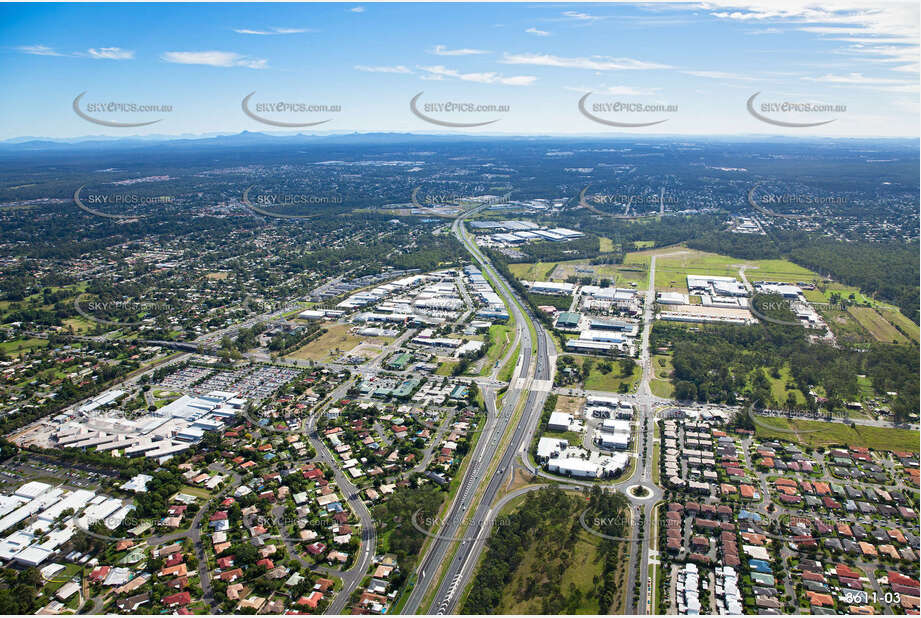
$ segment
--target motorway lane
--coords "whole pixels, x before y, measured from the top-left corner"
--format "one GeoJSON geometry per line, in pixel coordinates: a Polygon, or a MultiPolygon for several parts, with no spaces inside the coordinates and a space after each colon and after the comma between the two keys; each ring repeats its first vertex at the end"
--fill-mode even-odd
{"type": "MultiPolygon", "coordinates": [[[[640,412],[639,426],[642,430],[644,419],[646,423],[646,431],[638,435],[638,460],[633,474],[625,485],[641,485],[649,495],[643,498],[635,498],[629,492],[625,492],[632,505],[634,516],[638,521],[640,509],[645,516],[645,528],[642,540],[631,554],[625,593],[626,597],[626,613],[647,614],[647,586],[650,543],[656,536],[656,531],[650,529],[654,507],[664,496],[664,491],[657,485],[653,483],[650,470],[652,465],[653,438],[655,429],[655,406],[658,401],[652,394],[650,387],[650,381],[653,376],[649,346],[649,338],[653,320],[653,305],[655,301],[655,278],[656,256],[652,256],[650,262],[650,270],[646,297],[644,307],[644,327],[642,335],[640,351],[640,362],[643,374],[636,396],[637,406],[640,412]],[[638,576],[640,580],[640,594],[637,602],[633,604],[633,592],[638,576]]],[[[656,609],[651,608],[653,614],[656,609]]]]}
{"type": "Polygon", "coordinates": [[[527,308],[524,316],[514,300],[514,294],[506,281],[494,270],[489,262],[462,231],[459,220],[455,225],[455,232],[471,253],[478,257],[481,263],[496,282],[510,309],[514,312],[521,337],[522,346],[521,350],[522,360],[512,378],[509,390],[504,400],[501,422],[504,429],[492,437],[491,442],[497,445],[505,428],[518,406],[520,397],[526,394],[527,398],[521,417],[491,479],[469,523],[470,536],[462,540],[443,578],[431,609],[433,613],[444,614],[454,611],[467,580],[471,576],[479,554],[490,533],[490,520],[494,511],[492,505],[505,482],[505,477],[509,472],[518,454],[526,450],[538,422],[548,392],[544,390],[531,390],[534,380],[549,381],[553,370],[549,354],[550,346],[549,337],[527,308]],[[532,344],[528,324],[533,324],[537,335],[537,352],[532,373],[530,355],[532,344]],[[515,378],[526,369],[529,377],[525,378],[523,388],[516,388],[520,382],[515,378]]]}
{"type": "MultiPolygon", "coordinates": [[[[642,540],[632,548],[626,586],[626,613],[646,614],[646,583],[650,544],[656,533],[650,529],[654,506],[664,497],[664,491],[652,482],[651,472],[652,460],[652,439],[655,429],[655,408],[662,400],[653,396],[649,387],[649,381],[652,375],[651,359],[648,350],[648,342],[653,318],[655,257],[651,259],[649,285],[646,299],[640,359],[644,377],[633,399],[638,410],[636,440],[637,463],[630,477],[615,484],[612,488],[624,493],[630,502],[634,525],[638,525],[640,511],[645,515],[646,529],[642,540]],[[637,484],[646,489],[647,496],[639,498],[631,495],[627,488],[637,484]],[[641,578],[641,594],[637,603],[633,604],[633,589],[638,573],[641,578]],[[643,432],[644,419],[647,427],[643,432]]],[[[453,613],[473,570],[488,534],[488,526],[487,532],[470,545],[462,565],[452,564],[438,597],[443,600],[437,609],[439,613],[453,613]]],[[[520,444],[521,461],[529,471],[536,471],[527,456],[527,448],[530,443],[530,436],[536,427],[546,394],[530,392],[526,410],[534,409],[531,419],[533,424],[526,440],[517,443],[520,425],[514,443],[520,444]]],[[[554,346],[548,335],[540,325],[536,324],[538,332],[538,372],[536,379],[551,379],[552,371],[549,352],[554,346]]],[[[489,506],[501,484],[501,479],[491,484],[482,504],[489,506]]],[[[567,482],[574,487],[590,487],[596,483],[572,479],[567,482]]],[[[500,469],[506,465],[504,458],[500,469]]]]}
{"type": "MultiPolygon", "coordinates": [[[[463,541],[446,573],[432,608],[433,613],[442,614],[454,613],[467,581],[471,577],[480,552],[490,534],[492,517],[496,509],[492,505],[505,483],[505,478],[519,453],[525,452],[540,416],[548,392],[535,391],[525,387],[521,392],[527,392],[527,399],[522,416],[501,459],[496,473],[491,479],[477,509],[472,521],[476,535],[463,541]]],[[[547,341],[541,328],[538,338],[538,359],[546,359],[547,351],[547,341]]],[[[547,379],[550,372],[549,361],[539,361],[537,368],[536,379],[547,379]]]]}

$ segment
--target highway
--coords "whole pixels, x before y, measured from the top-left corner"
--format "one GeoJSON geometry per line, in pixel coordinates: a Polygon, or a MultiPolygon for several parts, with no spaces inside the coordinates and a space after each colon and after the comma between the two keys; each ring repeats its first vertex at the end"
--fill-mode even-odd
{"type": "MultiPolygon", "coordinates": [[[[472,241],[467,239],[462,228],[462,220],[483,207],[461,214],[451,228],[471,254],[475,256],[487,271],[490,278],[498,284],[497,292],[505,301],[510,313],[515,318],[517,333],[515,338],[521,342],[521,353],[501,410],[497,410],[495,386],[484,385],[483,393],[487,408],[487,420],[481,436],[471,456],[471,462],[452,503],[443,519],[443,524],[432,537],[416,572],[416,581],[403,612],[409,614],[418,612],[426,594],[438,581],[443,564],[465,524],[471,524],[463,536],[473,536],[483,529],[482,534],[488,536],[488,528],[482,525],[484,519],[482,509],[477,509],[476,504],[489,503],[497,488],[497,481],[508,468],[514,453],[512,447],[520,436],[521,424],[500,463],[485,494],[478,494],[478,490],[496,458],[508,425],[514,414],[521,396],[526,390],[520,387],[526,382],[522,377],[531,373],[532,357],[532,341],[525,315],[513,300],[511,288],[499,276],[472,241]]],[[[456,576],[456,560],[451,563],[439,589],[438,600],[446,595],[451,580],[456,576]]],[[[464,556],[467,552],[462,549],[471,543],[462,539],[457,556],[464,556]]],[[[522,415],[522,423],[528,416],[522,415]]]]}
{"type": "Polygon", "coordinates": [[[552,382],[551,343],[529,310],[515,302],[514,292],[464,231],[462,220],[480,209],[474,209],[458,216],[452,227],[455,234],[473,256],[479,261],[489,278],[496,283],[496,292],[502,297],[516,323],[516,340],[521,344],[519,361],[513,374],[500,411],[496,410],[496,388],[487,385],[483,390],[488,412],[487,424],[474,452],[472,463],[437,535],[433,537],[417,571],[417,580],[403,613],[427,612],[449,613],[455,608],[462,590],[461,582],[468,578],[475,564],[475,557],[489,536],[491,518],[494,511],[491,506],[501,489],[517,454],[526,450],[552,382]],[[503,438],[524,398],[524,406],[510,439],[503,444],[503,438]],[[432,608],[420,607],[426,594],[439,581],[432,608]],[[533,325],[538,336],[534,343],[529,325],[533,325]],[[455,548],[453,557],[440,576],[445,562],[455,548]],[[480,489],[485,478],[489,479],[485,489],[480,489]],[[536,342],[537,353],[532,357],[532,348],[536,342]]]}
{"type": "MultiPolygon", "coordinates": [[[[649,382],[653,375],[648,345],[653,317],[655,262],[654,256],[650,265],[649,284],[646,297],[640,359],[643,377],[634,399],[637,410],[635,441],[636,465],[632,474],[614,485],[613,489],[624,493],[631,504],[631,513],[634,531],[638,528],[640,512],[645,515],[644,533],[642,539],[632,541],[626,586],[622,593],[625,597],[625,612],[636,614],[654,613],[656,608],[647,606],[647,574],[651,545],[656,536],[652,528],[652,511],[664,495],[664,491],[652,482],[652,443],[655,430],[655,409],[660,403],[668,401],[657,398],[651,393],[649,382]],[[636,484],[646,489],[643,496],[634,496],[627,490],[636,484]],[[640,595],[637,603],[633,603],[633,589],[638,577],[640,578],[640,595]]],[[[500,501],[490,508],[503,484],[504,473],[493,478],[472,522],[483,522],[482,532],[474,538],[462,541],[462,551],[458,551],[440,587],[433,613],[443,614],[458,613],[460,597],[472,577],[489,535],[492,519],[513,496],[521,495],[527,487],[503,496],[500,501]]],[[[552,478],[568,489],[591,487],[595,482],[555,477],[535,469],[528,458],[527,449],[538,421],[547,393],[525,389],[528,394],[526,408],[511,444],[517,446],[506,451],[499,466],[500,473],[512,465],[516,456],[520,456],[522,465],[531,472],[552,478]]],[[[555,347],[545,330],[535,321],[538,338],[537,371],[534,380],[549,380],[552,385],[552,369],[556,360],[550,356],[555,347]]]]}

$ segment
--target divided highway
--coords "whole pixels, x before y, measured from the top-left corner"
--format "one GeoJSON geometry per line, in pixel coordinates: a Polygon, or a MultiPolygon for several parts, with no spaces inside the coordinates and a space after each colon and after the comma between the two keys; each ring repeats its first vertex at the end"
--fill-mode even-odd
{"type": "Polygon", "coordinates": [[[477,208],[463,214],[456,219],[452,228],[457,237],[480,263],[488,276],[496,283],[496,291],[504,300],[516,323],[517,337],[521,344],[519,361],[504,398],[501,410],[497,410],[495,387],[486,386],[483,392],[487,407],[488,419],[473,454],[470,466],[436,536],[431,539],[428,550],[417,569],[417,580],[403,611],[408,614],[428,611],[427,607],[421,607],[423,599],[433,586],[438,585],[432,612],[448,613],[457,603],[463,573],[473,567],[467,559],[478,552],[470,551],[475,546],[482,547],[490,532],[491,504],[499,491],[517,453],[526,448],[537,422],[550,385],[551,366],[547,336],[534,321],[527,309],[515,301],[512,289],[465,233],[462,224],[464,218],[481,209],[477,208]],[[507,429],[520,409],[521,415],[509,442],[502,441],[507,429]],[[535,325],[537,356],[532,358],[533,341],[529,325],[535,325]],[[456,547],[455,555],[442,575],[444,563],[456,547]],[[535,380],[543,381],[541,390],[533,390],[535,380]],[[489,481],[484,491],[481,486],[488,475],[489,481]],[[520,404],[524,395],[527,400],[522,410],[520,404]]]}

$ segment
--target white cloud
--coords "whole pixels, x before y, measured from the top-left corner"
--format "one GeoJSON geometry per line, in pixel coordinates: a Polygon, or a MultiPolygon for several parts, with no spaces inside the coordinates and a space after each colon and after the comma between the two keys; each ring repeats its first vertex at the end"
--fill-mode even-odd
{"type": "Polygon", "coordinates": [[[275,27],[263,30],[247,29],[246,28],[236,29],[233,31],[239,34],[256,35],[264,35],[268,36],[273,35],[283,35],[304,33],[311,31],[307,29],[297,28],[285,28],[275,27]]]}
{"type": "Polygon", "coordinates": [[[412,70],[402,65],[392,66],[375,66],[357,65],[353,68],[360,71],[378,73],[407,74],[411,74],[412,70]]]}
{"type": "Polygon", "coordinates": [[[751,23],[784,22],[796,25],[798,30],[814,34],[834,40],[860,44],[881,45],[900,42],[905,47],[876,47],[874,53],[881,58],[890,55],[902,62],[917,64],[921,34],[919,27],[919,5],[915,2],[881,2],[870,0],[837,0],[826,7],[821,3],[805,0],[788,0],[784,2],[773,0],[718,0],[694,6],[709,11],[711,15],[720,19],[751,23]]]}
{"type": "Polygon", "coordinates": [[[53,48],[43,45],[29,45],[27,46],[21,46],[17,47],[18,51],[26,54],[44,56],[62,56],[67,55],[58,52],[53,48]]]}
{"type": "Polygon", "coordinates": [[[431,53],[442,56],[454,56],[477,55],[490,53],[489,51],[476,49],[465,48],[452,50],[443,45],[436,45],[431,53]]]}
{"type": "Polygon", "coordinates": [[[420,66],[418,68],[428,74],[424,79],[429,79],[433,78],[438,79],[449,77],[465,81],[488,84],[497,84],[519,86],[524,86],[532,84],[537,78],[533,76],[513,76],[507,77],[497,73],[491,72],[482,72],[462,73],[456,70],[437,65],[438,66],[420,66]]]}
{"type": "Polygon", "coordinates": [[[512,54],[505,53],[502,63],[566,68],[575,68],[602,71],[617,70],[637,70],[664,69],[673,68],[668,65],[642,61],[629,58],[614,58],[601,56],[583,57],[563,57],[547,54],[532,53],[512,54]]]}
{"type": "Polygon", "coordinates": [[[526,33],[533,34],[537,36],[548,36],[552,33],[546,31],[531,27],[525,30],[526,33]]]}
{"type": "Polygon", "coordinates": [[[648,96],[655,95],[659,89],[657,88],[639,88],[628,86],[603,86],[598,88],[578,87],[566,87],[563,89],[584,94],[588,92],[595,94],[618,96],[648,96]]]}
{"type": "Polygon", "coordinates": [[[818,77],[804,77],[803,80],[836,85],[863,87],[890,92],[913,92],[919,89],[918,82],[906,80],[866,76],[861,73],[851,73],[847,74],[828,74],[818,77]]]}
{"type": "Polygon", "coordinates": [[[357,6],[350,9],[348,10],[351,12],[357,13],[361,13],[365,12],[365,8],[362,6],[357,6]]]}
{"type": "Polygon", "coordinates": [[[107,47],[103,48],[91,48],[87,50],[89,56],[95,59],[104,59],[119,60],[134,59],[135,52],[132,50],[125,50],[118,47],[107,47]]]}
{"type": "Polygon", "coordinates": [[[267,67],[267,60],[251,58],[234,52],[214,51],[191,52],[187,51],[170,51],[164,53],[161,57],[164,61],[181,64],[205,65],[219,67],[242,67],[254,69],[262,69],[267,67]]]}
{"type": "Polygon", "coordinates": [[[736,80],[745,81],[755,81],[755,78],[740,74],[722,71],[692,70],[680,71],[685,74],[703,78],[736,80]]]}
{"type": "Polygon", "coordinates": [[[596,16],[586,13],[574,11],[566,11],[561,14],[565,17],[578,21],[585,21],[590,22],[597,21],[605,19],[605,17],[596,16]]]}

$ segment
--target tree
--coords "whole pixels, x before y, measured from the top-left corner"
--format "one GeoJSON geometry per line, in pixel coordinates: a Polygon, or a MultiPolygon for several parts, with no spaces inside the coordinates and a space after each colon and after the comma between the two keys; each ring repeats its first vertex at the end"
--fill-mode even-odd
{"type": "Polygon", "coordinates": [[[698,393],[696,385],[694,383],[687,381],[678,381],[675,385],[674,395],[677,400],[684,401],[692,401],[697,399],[698,393]]]}

